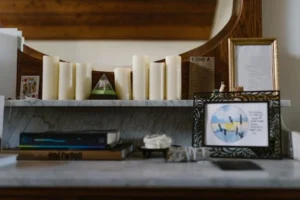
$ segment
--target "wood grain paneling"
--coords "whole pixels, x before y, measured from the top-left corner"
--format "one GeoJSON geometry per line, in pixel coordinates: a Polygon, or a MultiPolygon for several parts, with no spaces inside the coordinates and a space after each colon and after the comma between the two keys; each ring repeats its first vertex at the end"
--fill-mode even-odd
{"type": "Polygon", "coordinates": [[[216,84],[220,84],[221,81],[225,81],[227,87],[226,90],[230,89],[229,88],[229,83],[228,60],[228,38],[246,38],[251,37],[258,38],[262,37],[262,4],[261,0],[243,0],[243,11],[240,17],[239,23],[237,25],[229,35],[223,39],[221,43],[213,50],[214,55],[217,59],[218,67],[217,66],[216,76],[217,74],[216,84]]]}
{"type": "Polygon", "coordinates": [[[165,26],[170,27],[174,27],[175,22],[177,26],[196,27],[194,28],[205,27],[210,27],[211,23],[211,20],[206,20],[207,18],[212,17],[211,14],[207,13],[202,14],[200,18],[198,13],[190,13],[184,14],[184,16],[173,13],[169,14],[161,13],[151,15],[129,14],[125,14],[119,13],[113,14],[89,14],[81,15],[77,14],[61,15],[54,15],[50,17],[46,15],[40,15],[40,16],[24,14],[6,15],[1,15],[0,18],[3,24],[8,24],[13,27],[17,27],[21,25],[25,27],[28,26],[40,27],[47,26],[54,26],[58,27],[63,26],[63,27],[70,26],[74,27],[77,26],[89,27],[88,26],[104,28],[107,27],[120,27],[127,26],[125,27],[137,26],[145,28],[145,26],[150,26],[163,28],[165,26]]]}
{"type": "Polygon", "coordinates": [[[18,51],[17,73],[17,81],[16,96],[19,97],[20,95],[21,76],[32,76],[30,75],[38,76],[40,77],[39,90],[39,99],[42,99],[42,80],[43,78],[42,73],[43,75],[42,66],[42,57],[41,59],[33,57],[20,51],[18,51]]]}
{"type": "MultiPolygon", "coordinates": [[[[178,32],[178,27],[172,27],[174,26],[166,27],[167,26],[161,27],[157,26],[153,27],[147,27],[147,29],[142,27],[134,26],[127,27],[124,29],[120,29],[120,27],[111,26],[109,27],[102,27],[82,26],[79,30],[77,26],[68,26],[67,30],[65,26],[45,26],[41,28],[37,31],[34,26],[26,26],[20,25],[17,27],[21,30],[29,32],[34,35],[34,39],[79,39],[77,40],[86,39],[112,39],[125,39],[123,38],[134,40],[141,39],[166,40],[177,40],[191,38],[198,36],[210,30],[209,28],[201,27],[185,27],[184,29],[180,29],[186,31],[183,35],[178,32]],[[36,35],[37,32],[40,35],[36,35]]],[[[30,39],[30,37],[26,37],[26,39],[30,39]]]]}
{"type": "Polygon", "coordinates": [[[68,14],[76,12],[80,14],[93,13],[139,13],[199,13],[199,11],[202,13],[208,13],[212,12],[215,8],[216,0],[83,0],[16,0],[0,0],[0,12],[4,14],[29,14],[33,13],[46,14],[50,14],[54,13],[59,14],[68,14]]]}
{"type": "Polygon", "coordinates": [[[228,92],[229,79],[228,78],[228,38],[244,38],[251,37],[258,38],[262,37],[262,4],[261,0],[234,0],[234,7],[233,12],[231,18],[225,27],[213,38],[203,45],[199,47],[185,53],[181,54],[183,60],[188,61],[191,56],[211,56],[215,57],[215,84],[217,88],[220,86],[221,81],[224,81],[227,87],[225,88],[228,92]]]}
{"type": "Polygon", "coordinates": [[[229,199],[233,200],[260,199],[268,200],[279,199],[300,199],[300,190],[294,189],[273,189],[265,188],[261,189],[257,188],[214,188],[157,188],[154,187],[150,188],[138,188],[130,187],[122,188],[118,187],[114,188],[107,188],[91,187],[93,188],[84,187],[62,188],[64,187],[54,188],[35,187],[37,188],[1,188],[0,191],[1,200],[11,199],[26,200],[36,200],[40,199],[47,200],[93,200],[99,199],[122,200],[155,200],[159,199],[172,200],[184,199],[182,200],[209,199],[229,199]]]}
{"type": "Polygon", "coordinates": [[[128,1],[120,0],[30,0],[0,0],[0,21],[4,27],[17,27],[23,31],[23,35],[28,39],[159,39],[169,40],[188,39],[208,40],[212,28],[216,4],[216,0],[148,0],[144,1],[138,0],[132,0],[128,1]]]}

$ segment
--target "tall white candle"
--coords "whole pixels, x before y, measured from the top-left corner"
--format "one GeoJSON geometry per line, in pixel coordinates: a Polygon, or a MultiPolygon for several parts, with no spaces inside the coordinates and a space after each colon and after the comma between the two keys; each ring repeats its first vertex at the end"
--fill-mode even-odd
{"type": "Polygon", "coordinates": [[[182,85],[181,76],[181,57],[179,56],[167,56],[166,59],[166,99],[169,100],[180,100],[181,98],[181,83],[182,85]]]}
{"type": "Polygon", "coordinates": [[[177,70],[176,68],[177,72],[177,87],[176,98],[179,100],[183,99],[182,98],[182,60],[180,56],[178,56],[177,59],[177,70]]]}
{"type": "Polygon", "coordinates": [[[87,99],[86,82],[87,84],[87,68],[85,64],[77,63],[76,64],[76,90],[75,99],[78,100],[83,100],[87,99]]]}
{"type": "Polygon", "coordinates": [[[149,67],[149,61],[148,56],[144,56],[134,55],[133,58],[133,99],[136,100],[147,100],[149,96],[149,85],[148,81],[149,67]]]}
{"type": "Polygon", "coordinates": [[[86,98],[89,98],[90,94],[91,96],[92,88],[92,64],[88,63],[87,65],[86,63],[86,71],[87,69],[86,74],[86,98]]]}
{"type": "Polygon", "coordinates": [[[72,67],[72,74],[73,88],[73,95],[72,99],[76,99],[76,63],[70,63],[70,64],[72,67]]]}
{"type": "Polygon", "coordinates": [[[115,84],[116,93],[118,98],[119,99],[126,100],[130,100],[132,95],[131,94],[131,71],[129,68],[125,68],[119,67],[114,70],[115,84]]]}
{"type": "Polygon", "coordinates": [[[150,64],[149,75],[149,99],[152,100],[164,100],[165,88],[165,63],[152,63],[150,64]]]}
{"type": "Polygon", "coordinates": [[[73,99],[74,95],[74,90],[73,75],[73,66],[69,63],[64,62],[60,62],[59,67],[59,90],[58,99],[61,100],[69,100],[73,99]]]}
{"type": "Polygon", "coordinates": [[[58,56],[43,56],[43,78],[42,95],[42,99],[45,100],[57,100],[58,98],[58,89],[59,69],[59,60],[60,60],[58,56]]]}

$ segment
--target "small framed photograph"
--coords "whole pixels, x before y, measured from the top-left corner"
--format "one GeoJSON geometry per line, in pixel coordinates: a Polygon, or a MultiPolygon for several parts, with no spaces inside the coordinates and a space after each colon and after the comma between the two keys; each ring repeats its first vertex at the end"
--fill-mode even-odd
{"type": "Polygon", "coordinates": [[[239,87],[243,87],[245,91],[255,91],[259,90],[262,91],[279,90],[279,83],[277,45],[277,40],[274,38],[230,38],[229,41],[229,90],[234,92],[234,88],[239,87]]]}
{"type": "Polygon", "coordinates": [[[20,96],[20,99],[31,98],[38,98],[39,94],[39,85],[40,77],[38,76],[21,76],[20,96]]]}
{"type": "Polygon", "coordinates": [[[211,156],[219,158],[251,158],[258,159],[262,158],[269,159],[282,159],[280,112],[280,98],[279,91],[247,91],[245,92],[230,92],[214,94],[210,93],[199,93],[194,95],[194,112],[193,135],[193,147],[206,147],[211,148],[211,156]]]}

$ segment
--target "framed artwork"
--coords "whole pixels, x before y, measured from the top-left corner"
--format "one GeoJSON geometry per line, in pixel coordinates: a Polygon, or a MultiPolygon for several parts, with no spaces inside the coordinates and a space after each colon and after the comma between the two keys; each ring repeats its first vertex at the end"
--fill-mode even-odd
{"type": "Polygon", "coordinates": [[[279,83],[277,45],[277,40],[273,38],[230,38],[229,41],[229,90],[234,92],[234,88],[239,87],[243,87],[245,91],[262,91],[279,90],[279,83]]]}
{"type": "Polygon", "coordinates": [[[282,159],[281,133],[280,112],[280,95],[279,91],[247,91],[245,92],[228,92],[215,94],[209,93],[199,93],[195,94],[194,99],[193,128],[193,132],[192,147],[206,147],[210,148],[211,156],[217,158],[241,158],[264,159],[282,159]]]}

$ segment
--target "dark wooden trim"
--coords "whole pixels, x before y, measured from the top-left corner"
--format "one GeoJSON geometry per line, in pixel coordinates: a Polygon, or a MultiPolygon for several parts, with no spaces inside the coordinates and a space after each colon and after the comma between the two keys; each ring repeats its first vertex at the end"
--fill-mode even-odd
{"type": "MultiPolygon", "coordinates": [[[[226,90],[227,92],[229,87],[228,53],[228,38],[244,38],[251,37],[258,38],[262,37],[262,0],[234,0],[233,12],[231,17],[229,21],[225,26],[216,36],[211,39],[206,43],[196,48],[185,53],[181,54],[183,62],[189,62],[189,58],[192,56],[208,56],[215,57],[215,84],[217,89],[222,81],[224,81],[226,86],[226,90]]],[[[186,79],[183,83],[188,81],[186,79]]],[[[159,61],[164,61],[163,59],[159,61]]]]}
{"type": "Polygon", "coordinates": [[[23,31],[23,35],[28,39],[45,39],[49,40],[54,39],[62,39],[66,40],[73,39],[119,39],[178,40],[208,40],[213,26],[213,22],[217,0],[148,0],[146,1],[134,0],[127,1],[121,0],[45,0],[11,0],[7,1],[0,1],[0,20],[5,27],[17,27],[23,31]]]}
{"type": "MultiPolygon", "coordinates": [[[[246,0],[234,0],[233,11],[230,19],[223,29],[216,35],[207,42],[204,44],[194,49],[189,51],[182,54],[181,55],[183,60],[189,61],[189,57],[194,56],[204,55],[208,53],[214,49],[218,47],[218,45],[230,35],[235,29],[240,22],[240,18],[242,14],[243,9],[244,3],[244,1],[248,1],[246,0]]],[[[245,8],[244,7],[244,11],[247,9],[245,8]]]]}
{"type": "MultiPolygon", "coordinates": [[[[44,55],[47,55],[34,49],[26,45],[24,45],[23,49],[23,54],[27,54],[27,55],[32,57],[33,58],[37,59],[42,60],[44,55]]],[[[20,52],[21,53],[22,55],[22,52],[20,52]]]]}
{"type": "Polygon", "coordinates": [[[108,199],[138,199],[149,200],[164,199],[168,200],[185,199],[185,200],[192,199],[233,199],[262,199],[266,200],[273,199],[300,199],[300,190],[292,189],[283,189],[255,188],[251,189],[233,188],[224,189],[212,188],[139,188],[112,188],[90,187],[80,187],[60,188],[54,187],[50,188],[36,187],[34,188],[1,188],[0,191],[1,200],[14,199],[30,200],[43,199],[59,199],[75,200],[84,199],[101,199],[99,198],[108,199]]]}

